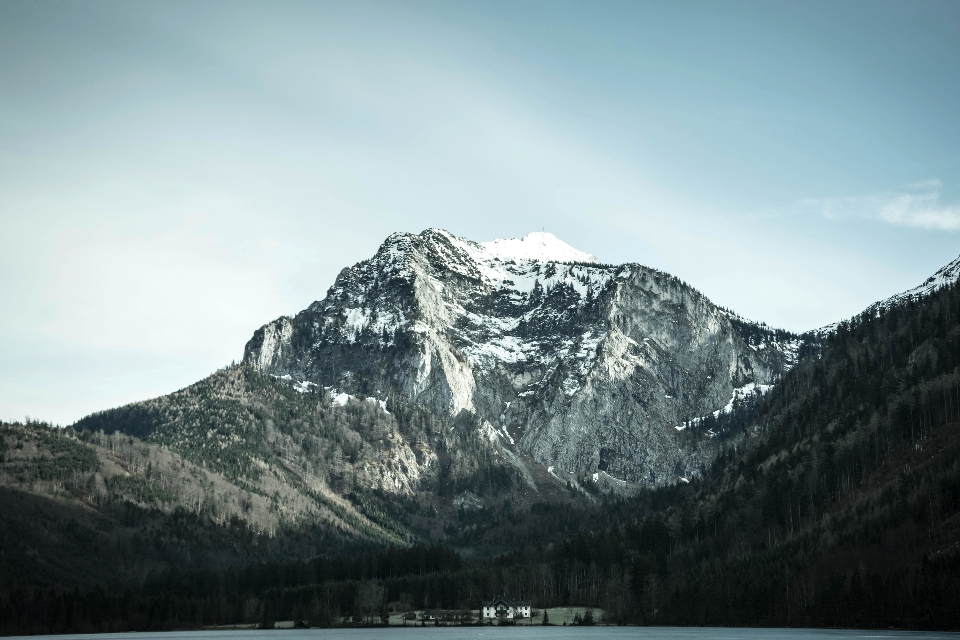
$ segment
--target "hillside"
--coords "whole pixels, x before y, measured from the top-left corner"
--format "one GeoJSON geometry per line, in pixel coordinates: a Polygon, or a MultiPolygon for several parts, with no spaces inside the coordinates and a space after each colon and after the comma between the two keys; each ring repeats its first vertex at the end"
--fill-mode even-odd
{"type": "MultiPolygon", "coordinates": [[[[77,423],[74,428],[96,433],[137,435],[223,477],[227,482],[268,502],[271,520],[250,523],[271,534],[281,525],[324,524],[350,536],[386,543],[405,544],[417,539],[442,536],[442,527],[459,508],[483,509],[510,497],[522,502],[524,493],[542,499],[570,500],[569,494],[547,472],[522,474],[482,437],[469,415],[453,421],[389,397],[385,402],[330,393],[322,388],[261,373],[246,365],[237,365],[174,394],[90,416],[77,423]]],[[[226,499],[215,492],[211,500],[218,504],[226,499]]]]}
{"type": "Polygon", "coordinates": [[[572,540],[568,551],[585,563],[599,563],[606,575],[630,575],[630,598],[623,605],[624,617],[645,623],[943,628],[960,628],[960,286],[955,284],[870,309],[827,335],[819,357],[804,360],[750,410],[755,438],[724,449],[704,479],[636,499],[638,517],[629,523],[572,540]]]}
{"type": "Polygon", "coordinates": [[[279,508],[290,498],[284,486],[277,484],[276,500],[235,485],[220,474],[193,463],[166,448],[130,436],[57,429],[41,423],[0,424],[0,500],[4,516],[0,522],[0,592],[23,586],[71,588],[99,584],[135,584],[150,572],[175,567],[217,566],[246,563],[253,559],[295,559],[372,541],[343,526],[339,527],[318,517],[315,521],[294,523],[283,518],[279,508]]]}

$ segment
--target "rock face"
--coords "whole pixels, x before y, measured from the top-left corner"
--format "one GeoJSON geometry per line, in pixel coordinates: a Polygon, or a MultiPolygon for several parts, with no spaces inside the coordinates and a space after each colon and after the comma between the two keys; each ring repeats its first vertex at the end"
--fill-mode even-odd
{"type": "Polygon", "coordinates": [[[526,453],[556,474],[601,472],[635,482],[662,484],[695,473],[709,455],[705,447],[676,428],[686,420],[724,407],[741,388],[771,384],[795,362],[799,337],[750,323],[714,305],[696,290],[668,274],[637,264],[607,265],[545,233],[533,233],[521,239],[477,243],[435,228],[419,234],[391,234],[373,257],[343,270],[325,297],[292,318],[282,317],[258,329],[245,347],[245,362],[269,374],[309,381],[349,394],[382,398],[395,393],[441,414],[474,413],[494,445],[526,453]]]}

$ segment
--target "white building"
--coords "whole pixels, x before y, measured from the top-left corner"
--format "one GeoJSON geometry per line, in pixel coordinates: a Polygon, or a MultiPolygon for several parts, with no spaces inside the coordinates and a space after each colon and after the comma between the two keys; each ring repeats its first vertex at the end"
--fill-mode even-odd
{"type": "Polygon", "coordinates": [[[500,596],[491,600],[482,602],[482,617],[484,620],[507,619],[522,619],[531,617],[530,601],[514,600],[505,596],[500,596]]]}

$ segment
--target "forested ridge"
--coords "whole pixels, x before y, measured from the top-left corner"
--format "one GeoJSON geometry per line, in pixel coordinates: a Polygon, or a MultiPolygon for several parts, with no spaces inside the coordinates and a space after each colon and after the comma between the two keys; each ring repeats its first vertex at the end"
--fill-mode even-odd
{"type": "Polygon", "coordinates": [[[614,574],[629,574],[631,605],[627,618],[641,623],[953,628],[960,626],[960,514],[960,290],[955,286],[923,299],[873,311],[841,324],[825,338],[819,354],[805,359],[770,393],[740,411],[750,411],[756,435],[741,448],[726,447],[702,480],[662,491],[660,504],[651,504],[652,493],[638,499],[638,521],[574,539],[588,562],[594,548],[615,548],[614,574]]]}
{"type": "MultiPolygon", "coordinates": [[[[960,288],[953,286],[919,299],[872,310],[839,325],[765,396],[756,395],[722,419],[721,453],[701,477],[627,498],[598,490],[593,499],[523,507],[507,498],[482,510],[459,507],[445,526],[442,545],[359,537],[333,540],[307,560],[310,537],[287,528],[272,538],[239,517],[212,526],[202,511],[178,505],[182,540],[196,540],[197,564],[140,560],[141,578],[130,582],[106,574],[94,584],[72,582],[49,572],[41,583],[15,579],[22,567],[4,550],[0,629],[4,633],[171,628],[298,619],[322,626],[356,622],[377,624],[387,608],[476,608],[480,599],[502,592],[532,600],[535,608],[573,604],[603,608],[608,623],[660,624],[960,628],[960,288]],[[252,554],[253,564],[206,553],[217,545],[252,554]],[[301,535],[302,545],[280,549],[284,535],[301,535]]],[[[167,515],[134,502],[134,484],[86,490],[70,481],[105,463],[82,448],[109,436],[109,427],[77,434],[66,444],[48,441],[43,451],[65,461],[62,465],[15,448],[25,425],[10,426],[0,444],[6,473],[21,484],[61,482],[63,490],[101,498],[110,506],[95,513],[116,523],[155,522],[143,530],[162,531],[167,515]]],[[[397,531],[426,540],[431,506],[370,494],[370,522],[388,523],[373,512],[391,502],[397,531]]],[[[496,495],[483,487],[515,485],[516,478],[473,480],[480,468],[442,455],[436,471],[443,485],[466,481],[479,495],[496,495]]],[[[95,516],[78,514],[56,522],[77,522],[73,549],[83,549],[85,531],[120,531],[81,521],[95,516]]],[[[3,499],[22,506],[42,499],[19,490],[4,490],[3,499]]],[[[333,411],[317,396],[295,394],[321,411],[333,411]]],[[[152,539],[158,554],[169,552],[173,537],[152,539]]],[[[439,443],[448,431],[423,429],[424,438],[439,443]]],[[[117,543],[112,547],[137,558],[153,557],[117,543]]],[[[688,437],[710,437],[693,429],[688,437]]]]}

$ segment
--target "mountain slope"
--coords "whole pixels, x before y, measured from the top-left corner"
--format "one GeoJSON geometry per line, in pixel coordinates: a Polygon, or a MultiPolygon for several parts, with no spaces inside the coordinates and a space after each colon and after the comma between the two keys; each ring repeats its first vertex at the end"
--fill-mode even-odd
{"type": "MultiPolygon", "coordinates": [[[[942,289],[952,287],[960,278],[960,256],[938,270],[921,284],[874,303],[867,307],[860,315],[869,314],[877,315],[888,309],[910,302],[919,302],[942,289]]],[[[817,329],[812,333],[818,337],[826,336],[837,330],[838,326],[845,322],[841,320],[827,325],[817,329]]]]}
{"type": "Polygon", "coordinates": [[[443,536],[442,529],[462,509],[486,509],[510,499],[519,507],[539,501],[564,502],[574,499],[555,477],[484,439],[470,414],[454,419],[437,415],[391,396],[385,401],[330,393],[312,384],[261,373],[246,364],[227,368],[176,393],[94,414],[73,425],[94,440],[125,433],[167,450],[221,478],[229,485],[211,493],[209,500],[218,506],[236,501],[227,496],[236,490],[256,497],[256,505],[265,500],[270,519],[250,523],[270,535],[283,527],[324,526],[353,539],[399,544],[443,536]]]}
{"type": "Polygon", "coordinates": [[[399,544],[408,540],[410,533],[389,517],[378,523],[360,511],[346,495],[379,491],[411,497],[426,477],[435,475],[437,456],[426,433],[435,427],[412,420],[402,424],[380,404],[355,400],[332,404],[328,394],[309,385],[297,385],[256,372],[242,365],[222,370],[196,384],[169,395],[88,416],[73,427],[92,433],[126,433],[173,451],[269,503],[271,530],[276,530],[280,523],[291,525],[319,522],[350,535],[399,544]]]}
{"type": "Polygon", "coordinates": [[[919,300],[941,289],[951,286],[960,279],[960,256],[938,270],[921,284],[917,286],[874,304],[869,309],[889,308],[900,303],[919,300]]]}
{"type": "Polygon", "coordinates": [[[697,471],[711,456],[709,444],[682,439],[673,428],[688,419],[724,407],[742,386],[771,384],[795,363],[799,337],[741,321],[674,277],[637,264],[608,266],[542,232],[521,239],[476,243],[433,228],[419,234],[390,235],[374,257],[343,270],[325,297],[292,318],[283,317],[257,330],[246,346],[244,362],[262,371],[351,393],[382,398],[394,392],[439,414],[456,416],[465,411],[478,417],[487,435],[505,448],[525,453],[557,474],[603,472],[620,479],[658,485],[697,471]]]}
{"type": "Polygon", "coordinates": [[[150,572],[172,567],[227,566],[271,559],[290,560],[377,541],[376,528],[351,526],[358,519],[340,518],[298,494],[293,487],[274,481],[247,488],[233,483],[222,474],[186,459],[167,447],[117,432],[107,433],[55,428],[41,423],[0,424],[0,576],[0,593],[19,587],[65,588],[136,584],[150,572]],[[291,507],[313,507],[296,522],[290,516],[291,507]]]}
{"type": "Polygon", "coordinates": [[[597,563],[607,585],[628,574],[630,596],[617,602],[627,619],[646,624],[853,627],[960,628],[960,331],[960,283],[955,280],[881,306],[873,305],[825,336],[818,357],[804,359],[767,394],[751,406],[733,410],[747,412],[753,437],[725,447],[702,479],[637,495],[628,511],[642,516],[600,532],[575,537],[556,556],[568,562],[597,563]]]}

